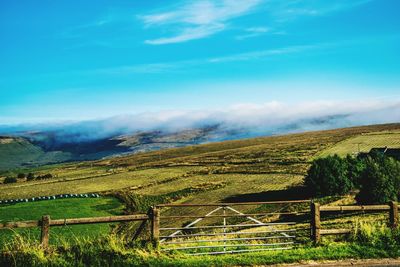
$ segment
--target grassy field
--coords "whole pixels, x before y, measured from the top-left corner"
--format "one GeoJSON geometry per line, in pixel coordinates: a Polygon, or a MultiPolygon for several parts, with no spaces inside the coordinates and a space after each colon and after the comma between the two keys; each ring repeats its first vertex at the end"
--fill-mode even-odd
{"type": "MultiPolygon", "coordinates": [[[[399,143],[400,124],[390,124],[293,134],[217,143],[131,155],[96,161],[53,165],[24,170],[40,175],[51,173],[53,178],[45,180],[33,181],[20,180],[14,184],[0,184],[0,199],[7,199],[82,193],[99,193],[105,197],[97,199],[68,199],[0,206],[0,221],[7,221],[37,219],[46,214],[54,218],[102,216],[122,213],[124,208],[132,211],[145,212],[150,205],[167,202],[184,203],[203,203],[284,200],[305,198],[304,192],[298,191],[296,185],[300,185],[312,160],[317,157],[334,153],[344,154],[353,152],[355,144],[363,143],[363,150],[378,146],[394,147],[399,143]],[[125,206],[112,197],[115,196],[124,202],[125,206]]],[[[324,249],[302,247],[288,254],[256,253],[254,257],[217,257],[213,258],[201,257],[204,261],[182,256],[162,256],[150,254],[145,256],[120,248],[114,241],[110,246],[118,251],[99,252],[97,244],[86,253],[110,253],[114,255],[132,255],[131,259],[122,257],[124,265],[134,264],[180,265],[184,266],[195,265],[253,264],[257,263],[266,264],[265,257],[271,255],[271,262],[291,262],[302,257],[311,259],[330,258],[323,255],[324,249]],[[315,256],[305,257],[304,252],[315,256]]],[[[99,236],[110,232],[110,225],[62,227],[51,229],[52,244],[61,244],[63,239],[74,240],[75,236],[86,237],[99,236]]],[[[387,222],[387,216],[380,214],[374,215],[355,214],[339,218],[325,217],[322,223],[326,228],[347,227],[363,217],[369,220],[387,222]]],[[[183,215],[181,214],[203,215],[210,210],[196,208],[188,208],[177,211],[167,207],[162,214],[183,215]]],[[[347,245],[333,250],[331,257],[349,257],[357,247],[347,245]]],[[[333,201],[337,204],[353,204],[354,198],[349,198],[320,200],[325,204],[333,201]]],[[[37,241],[39,233],[38,228],[21,232],[37,241]]],[[[5,241],[11,238],[10,231],[1,231],[0,238],[5,241]]],[[[308,219],[300,217],[298,227],[309,227],[308,219]]],[[[170,221],[162,225],[182,225],[183,221],[170,221]]],[[[260,210],[250,206],[247,211],[259,212],[260,210]]],[[[386,255],[383,250],[371,252],[370,256],[376,253],[386,255]]],[[[272,207],[266,207],[273,211],[279,207],[272,207]]],[[[357,257],[364,257],[360,250],[357,257]]]]}
{"type": "Polygon", "coordinates": [[[0,199],[9,199],[73,193],[100,193],[109,195],[119,191],[127,193],[153,197],[162,196],[164,200],[188,203],[205,203],[225,201],[259,201],[296,199],[305,198],[300,192],[291,195],[285,190],[289,187],[300,184],[312,160],[318,156],[328,154],[340,147],[351,147],[355,139],[363,139],[366,146],[387,145],[395,143],[400,132],[400,124],[389,124],[292,134],[224,142],[144,153],[98,161],[62,164],[31,169],[36,175],[51,173],[54,178],[37,181],[26,181],[22,180],[17,183],[0,185],[0,199]]]}
{"type": "MultiPolygon", "coordinates": [[[[123,214],[124,205],[114,198],[104,197],[100,198],[62,199],[39,201],[35,202],[21,203],[10,205],[4,205],[0,206],[0,222],[31,220],[39,220],[44,215],[49,215],[53,219],[105,216],[123,214]]],[[[60,243],[60,239],[64,239],[70,241],[74,241],[75,237],[82,238],[97,238],[102,235],[107,235],[111,229],[109,224],[95,224],[91,225],[82,225],[54,227],[51,228],[50,242],[55,243],[60,243]]],[[[27,228],[16,231],[6,230],[0,230],[0,243],[5,243],[13,238],[16,234],[20,234],[26,237],[30,237],[38,241],[40,232],[38,228],[27,228]]]]}
{"type": "Polygon", "coordinates": [[[224,142],[144,153],[98,161],[64,164],[33,169],[36,174],[51,173],[54,178],[47,180],[26,182],[22,181],[15,184],[0,185],[0,199],[41,196],[68,193],[80,193],[103,192],[127,189],[139,194],[156,195],[199,186],[205,183],[217,183],[222,185],[219,189],[192,195],[183,201],[206,201],[210,202],[221,201],[228,197],[244,194],[283,190],[288,186],[301,183],[311,161],[317,154],[346,140],[368,133],[386,131],[400,131],[400,124],[390,124],[303,133],[224,142]]]}
{"type": "Polygon", "coordinates": [[[341,156],[344,156],[348,154],[354,154],[360,152],[369,152],[373,148],[381,147],[396,148],[400,148],[400,131],[395,130],[391,131],[387,131],[366,133],[358,136],[347,139],[326,150],[318,155],[322,157],[329,155],[337,154],[341,156]]]}

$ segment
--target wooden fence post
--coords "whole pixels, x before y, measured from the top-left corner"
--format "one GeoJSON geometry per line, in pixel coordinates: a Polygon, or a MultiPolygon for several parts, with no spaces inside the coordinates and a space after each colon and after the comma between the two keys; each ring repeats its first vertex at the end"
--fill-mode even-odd
{"type": "Polygon", "coordinates": [[[41,225],[41,245],[43,249],[47,249],[48,248],[49,240],[50,222],[50,216],[46,215],[44,216],[42,216],[41,225]]]}
{"type": "Polygon", "coordinates": [[[390,227],[394,229],[395,228],[397,228],[398,224],[398,219],[399,221],[398,214],[398,206],[397,202],[392,201],[390,202],[389,203],[390,209],[389,211],[390,227]]]}
{"type": "Polygon", "coordinates": [[[151,216],[152,224],[152,239],[153,245],[157,248],[158,248],[159,242],[159,237],[160,229],[159,231],[160,221],[160,212],[156,205],[153,207],[152,208],[151,216]]]}
{"type": "Polygon", "coordinates": [[[311,237],[315,244],[319,243],[321,235],[320,234],[321,223],[320,220],[320,205],[321,204],[312,202],[311,205],[311,237]]]}

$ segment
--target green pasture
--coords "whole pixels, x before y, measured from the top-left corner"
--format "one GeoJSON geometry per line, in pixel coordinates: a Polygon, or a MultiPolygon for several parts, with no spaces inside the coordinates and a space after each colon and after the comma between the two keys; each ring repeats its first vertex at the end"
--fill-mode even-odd
{"type": "MultiPolygon", "coordinates": [[[[116,215],[122,214],[124,206],[117,199],[108,197],[102,198],[79,198],[61,199],[40,201],[34,202],[20,203],[8,205],[0,205],[0,223],[14,221],[39,220],[44,215],[50,215],[51,219],[58,219],[105,216],[116,215]]],[[[111,224],[94,224],[90,225],[83,225],[65,226],[51,227],[50,234],[50,243],[58,243],[64,240],[74,244],[74,240],[78,239],[93,238],[109,234],[111,229],[111,224]]],[[[8,229],[0,230],[0,243],[5,243],[13,238],[17,235],[21,235],[25,238],[29,238],[39,241],[40,229],[36,228],[25,228],[23,229],[8,229]]]]}

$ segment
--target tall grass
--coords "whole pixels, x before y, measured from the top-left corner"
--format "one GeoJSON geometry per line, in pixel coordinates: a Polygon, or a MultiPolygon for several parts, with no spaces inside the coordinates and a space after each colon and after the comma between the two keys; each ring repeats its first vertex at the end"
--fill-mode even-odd
{"type": "Polygon", "coordinates": [[[382,249],[388,252],[388,256],[398,256],[400,248],[400,228],[393,229],[389,228],[384,222],[356,221],[354,229],[351,239],[355,242],[362,245],[366,245],[377,248],[382,249]]]}
{"type": "Polygon", "coordinates": [[[322,245],[316,246],[306,244],[299,246],[294,249],[285,251],[268,251],[240,254],[212,256],[188,256],[178,252],[172,253],[161,253],[148,246],[126,242],[117,235],[113,234],[94,239],[82,238],[77,240],[72,244],[65,242],[56,247],[52,246],[45,252],[36,241],[22,236],[16,236],[13,241],[1,246],[0,257],[0,266],[220,266],[243,265],[262,265],[313,261],[320,260],[337,260],[349,258],[355,259],[374,258],[400,257],[400,229],[390,229],[385,224],[360,221],[356,223],[354,231],[347,242],[327,242],[322,245]]]}

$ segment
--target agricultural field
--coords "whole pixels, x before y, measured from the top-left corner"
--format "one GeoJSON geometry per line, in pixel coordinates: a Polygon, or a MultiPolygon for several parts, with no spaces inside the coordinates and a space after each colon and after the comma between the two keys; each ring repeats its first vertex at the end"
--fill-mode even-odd
{"type": "Polygon", "coordinates": [[[360,152],[369,152],[373,148],[381,148],[385,147],[392,148],[400,148],[400,131],[395,130],[389,131],[375,132],[367,133],[350,138],[338,143],[332,147],[323,151],[322,153],[319,153],[319,156],[324,157],[324,156],[336,154],[340,156],[344,156],[348,154],[354,154],[360,152]]]}
{"type": "MultiPolygon", "coordinates": [[[[245,202],[306,199],[308,195],[301,189],[303,179],[313,159],[322,155],[337,153],[339,147],[342,154],[351,153],[352,145],[363,140],[366,150],[370,147],[395,145],[400,131],[400,124],[388,124],[283,135],[224,142],[135,154],[95,161],[49,165],[36,168],[17,169],[0,174],[0,183],[6,177],[31,172],[37,176],[51,174],[51,178],[32,180],[21,178],[15,183],[7,184],[0,184],[0,200],[69,194],[99,193],[102,198],[67,199],[22,203],[11,205],[0,205],[0,222],[27,220],[38,220],[44,215],[49,215],[54,219],[105,216],[136,212],[145,213],[151,205],[163,203],[192,203],[196,204],[227,202],[245,202]]],[[[106,237],[112,239],[95,239],[110,233],[114,225],[104,224],[51,227],[51,244],[66,245],[74,242],[82,246],[89,240],[103,240],[100,242],[112,242],[113,246],[119,241],[113,240],[113,235],[106,237]]],[[[377,214],[366,215],[357,213],[339,217],[325,216],[321,226],[328,228],[350,227],[358,220],[387,222],[387,215],[377,214]]],[[[290,206],[268,205],[259,208],[252,205],[238,208],[242,212],[251,213],[280,211],[285,210],[304,211],[309,209],[309,204],[298,207],[290,206]]],[[[38,242],[39,229],[27,229],[14,232],[7,230],[0,231],[0,240],[5,244],[17,234],[30,238],[31,242],[38,242]]],[[[188,207],[184,209],[162,208],[162,215],[186,215],[203,216],[213,208],[188,207]]],[[[305,213],[292,218],[297,222],[296,227],[309,241],[309,216],[305,213]]],[[[329,198],[317,200],[323,205],[354,204],[354,198],[350,196],[344,198],[329,198]]],[[[139,223],[117,225],[115,230],[124,237],[130,237],[139,223]]],[[[162,221],[163,226],[179,227],[195,219],[162,221]]],[[[212,218],[199,224],[221,223],[219,218],[212,218]]],[[[280,221],[286,217],[271,217],[262,219],[266,221],[280,221]]]]}
{"type": "MultiPolygon", "coordinates": [[[[32,202],[4,205],[0,206],[0,223],[13,221],[36,220],[40,219],[44,215],[50,215],[52,219],[62,219],[82,217],[91,217],[102,216],[119,215],[123,213],[124,205],[115,198],[105,197],[99,198],[75,198],[65,199],[47,200],[32,202]]],[[[98,224],[94,225],[81,225],[54,227],[51,229],[50,242],[54,244],[66,241],[69,243],[73,243],[79,239],[94,238],[109,234],[111,229],[109,224],[98,224]]],[[[27,229],[7,230],[0,230],[0,243],[5,243],[15,237],[15,234],[20,234],[26,238],[30,238],[37,241],[39,240],[40,230],[33,228],[25,228],[27,229]]]]}
{"type": "MultiPolygon", "coordinates": [[[[197,191],[178,200],[182,202],[218,202],[233,197],[237,200],[250,194],[258,194],[258,198],[273,199],[277,197],[273,192],[278,192],[291,186],[300,184],[313,158],[344,144],[355,138],[366,138],[365,143],[369,140],[380,140],[379,145],[383,145],[386,135],[393,136],[389,143],[393,143],[400,132],[400,124],[379,125],[302,133],[223,142],[143,153],[97,161],[51,165],[34,169],[16,170],[14,175],[20,171],[33,172],[37,175],[51,173],[54,178],[43,180],[26,181],[23,179],[13,184],[6,184],[0,185],[0,199],[20,198],[73,193],[107,193],[124,190],[137,194],[152,195],[158,195],[171,193],[181,190],[206,186],[207,189],[197,191]],[[210,187],[206,184],[216,185],[210,187]]],[[[0,181],[8,175],[13,175],[8,172],[0,176],[0,181]]],[[[285,198],[285,194],[281,194],[281,198],[285,198]]]]}
{"type": "MultiPolygon", "coordinates": [[[[156,204],[161,202],[198,203],[286,200],[307,198],[301,190],[296,190],[296,186],[301,184],[311,161],[316,157],[357,138],[365,139],[365,144],[374,139],[373,147],[380,140],[379,145],[384,145],[383,139],[387,136],[395,137],[389,140],[392,144],[400,132],[400,124],[390,124],[293,134],[224,142],[145,153],[96,161],[43,166],[39,168],[16,170],[14,175],[20,171],[33,172],[37,175],[52,173],[52,179],[27,181],[21,178],[17,183],[0,185],[0,199],[24,198],[65,194],[99,193],[106,196],[117,197],[126,202],[134,195],[143,196],[143,202],[156,204]]],[[[149,205],[141,206],[137,203],[126,203],[131,211],[145,212],[149,205]]],[[[54,206],[45,210],[50,216],[59,216],[54,206]]],[[[35,219],[39,219],[44,211],[36,208],[35,219]]],[[[200,215],[207,211],[195,211],[200,215]]],[[[11,173],[4,173],[3,178],[11,173]]],[[[25,205],[35,205],[38,203],[31,203],[25,205]]]]}

